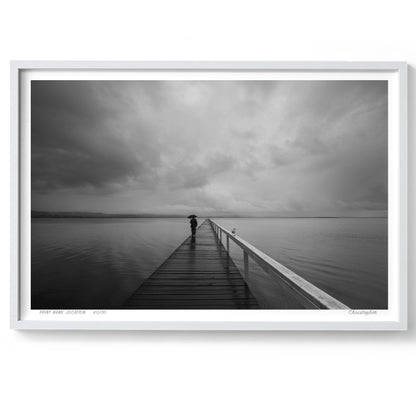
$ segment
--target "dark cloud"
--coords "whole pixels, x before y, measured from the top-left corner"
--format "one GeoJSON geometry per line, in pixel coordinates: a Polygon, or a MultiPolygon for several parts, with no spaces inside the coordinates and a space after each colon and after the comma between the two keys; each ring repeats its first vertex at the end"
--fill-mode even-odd
{"type": "Polygon", "coordinates": [[[125,131],[121,123],[126,114],[122,112],[128,100],[120,99],[120,90],[114,87],[114,83],[92,82],[81,82],[33,81],[32,86],[32,181],[34,190],[44,190],[58,188],[94,187],[99,188],[109,186],[115,183],[121,184],[132,178],[139,179],[152,173],[159,163],[158,153],[143,125],[129,125],[125,131]]]}
{"type": "Polygon", "coordinates": [[[174,213],[189,209],[200,209],[209,213],[226,212],[268,214],[299,213],[315,215],[346,214],[359,210],[381,212],[387,210],[387,82],[382,81],[43,81],[32,81],[32,209],[146,212],[174,213]]]}
{"type": "Polygon", "coordinates": [[[171,174],[166,179],[167,183],[172,185],[173,188],[185,188],[185,189],[202,187],[208,184],[218,175],[234,168],[236,164],[236,160],[230,155],[226,155],[219,153],[215,153],[207,156],[200,163],[194,163],[193,160],[192,153],[189,155],[191,160],[177,165],[171,170],[171,174]]]}

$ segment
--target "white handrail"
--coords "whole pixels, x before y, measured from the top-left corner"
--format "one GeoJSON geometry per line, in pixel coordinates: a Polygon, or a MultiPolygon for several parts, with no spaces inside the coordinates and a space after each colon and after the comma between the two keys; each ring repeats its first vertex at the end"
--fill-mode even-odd
{"type": "Polygon", "coordinates": [[[301,277],[283,265],[267,255],[238,236],[233,234],[228,230],[222,227],[210,219],[208,219],[213,229],[216,233],[222,245],[222,235],[225,234],[227,238],[226,246],[229,253],[229,239],[235,242],[239,247],[243,249],[244,255],[244,276],[247,281],[249,277],[249,269],[248,258],[250,257],[256,261],[268,274],[275,276],[283,280],[292,289],[317,308],[322,309],[350,309],[350,308],[314,285],[301,277]]]}

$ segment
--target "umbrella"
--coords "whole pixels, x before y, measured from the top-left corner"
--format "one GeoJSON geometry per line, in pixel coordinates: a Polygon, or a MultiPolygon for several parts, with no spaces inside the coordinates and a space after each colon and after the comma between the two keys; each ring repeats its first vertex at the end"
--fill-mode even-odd
{"type": "Polygon", "coordinates": [[[191,215],[190,215],[186,218],[194,218],[198,216],[193,214],[191,215]]]}

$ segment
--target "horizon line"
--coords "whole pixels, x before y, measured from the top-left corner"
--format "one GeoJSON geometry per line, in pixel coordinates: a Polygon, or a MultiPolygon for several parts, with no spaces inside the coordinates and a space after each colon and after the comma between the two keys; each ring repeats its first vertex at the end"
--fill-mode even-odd
{"type": "MultiPolygon", "coordinates": [[[[187,215],[173,214],[152,214],[144,213],[140,214],[124,213],[79,212],[75,211],[74,212],[66,211],[39,211],[35,210],[31,212],[31,218],[187,218],[187,215]]],[[[242,214],[215,214],[213,215],[199,215],[198,218],[388,218],[388,215],[379,216],[381,215],[374,216],[368,215],[364,216],[350,215],[270,215],[242,214]]]]}

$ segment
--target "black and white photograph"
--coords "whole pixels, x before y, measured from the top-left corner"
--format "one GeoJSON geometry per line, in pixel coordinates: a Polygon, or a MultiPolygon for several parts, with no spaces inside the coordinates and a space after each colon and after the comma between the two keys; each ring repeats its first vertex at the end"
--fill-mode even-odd
{"type": "Polygon", "coordinates": [[[359,0],[235,1],[212,0],[208,2],[155,0],[40,2],[6,0],[2,3],[1,156],[3,242],[0,251],[5,276],[0,280],[1,305],[1,387],[0,415],[11,416],[207,416],[413,416],[415,407],[413,378],[416,373],[416,257],[413,250],[416,240],[416,44],[415,3],[409,0],[365,2],[359,0]]]}
{"type": "Polygon", "coordinates": [[[31,285],[30,302],[32,310],[67,309],[210,309],[349,309],[388,310],[388,81],[379,80],[31,80],[30,136],[31,152],[31,285]]]}

